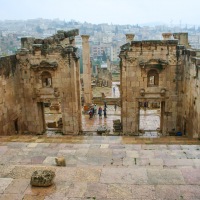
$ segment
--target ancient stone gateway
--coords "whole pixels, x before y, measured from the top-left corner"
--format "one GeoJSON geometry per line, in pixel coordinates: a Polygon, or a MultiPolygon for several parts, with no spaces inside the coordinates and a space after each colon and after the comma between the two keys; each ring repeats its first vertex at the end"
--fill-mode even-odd
{"type": "Polygon", "coordinates": [[[1,117],[1,123],[0,130],[1,134],[14,134],[15,132],[22,133],[26,132],[39,133],[45,131],[46,126],[44,120],[44,103],[50,103],[59,102],[61,107],[62,123],[63,125],[62,130],[64,134],[77,134],[82,130],[81,117],[80,84],[80,74],[79,63],[77,53],[77,49],[74,44],[74,37],[79,34],[79,30],[66,31],[58,31],[58,33],[51,37],[43,39],[27,38],[22,38],[22,47],[18,51],[15,56],[3,58],[1,60],[1,83],[2,88],[8,95],[1,94],[1,107],[3,114],[1,117]]]}
{"type": "Polygon", "coordinates": [[[162,40],[160,41],[133,41],[122,46],[120,55],[121,61],[121,87],[122,109],[122,117],[123,131],[126,132],[135,133],[139,131],[139,109],[140,105],[146,102],[157,102],[161,104],[161,119],[160,128],[162,133],[166,133],[177,128],[177,103],[178,99],[177,92],[177,81],[176,72],[179,65],[177,62],[176,52],[177,40],[162,40]]]}
{"type": "Polygon", "coordinates": [[[121,47],[120,57],[121,59],[121,92],[122,112],[121,116],[123,129],[123,133],[138,133],[139,130],[140,106],[149,102],[153,102],[160,105],[161,110],[160,117],[160,126],[159,128],[162,133],[167,135],[171,132],[181,131],[186,135],[196,138],[200,136],[200,131],[199,127],[200,123],[200,98],[200,92],[199,85],[200,81],[199,70],[199,60],[200,54],[198,50],[191,50],[188,41],[188,33],[173,33],[175,40],[170,38],[173,34],[164,32],[163,36],[164,40],[136,41],[132,41],[132,37],[130,40],[130,33],[127,37],[127,43],[121,47]]]}

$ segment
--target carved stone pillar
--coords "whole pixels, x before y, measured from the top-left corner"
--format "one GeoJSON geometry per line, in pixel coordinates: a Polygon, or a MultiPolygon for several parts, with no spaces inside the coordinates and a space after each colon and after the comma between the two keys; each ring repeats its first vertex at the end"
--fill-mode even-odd
{"type": "Polygon", "coordinates": [[[135,34],[126,34],[126,42],[128,43],[129,42],[130,43],[134,40],[135,34]]]}
{"type": "Polygon", "coordinates": [[[82,39],[82,49],[83,65],[83,75],[84,91],[84,98],[85,104],[90,104],[92,102],[92,98],[91,81],[91,73],[90,56],[89,39],[89,35],[81,35],[82,39]]]}

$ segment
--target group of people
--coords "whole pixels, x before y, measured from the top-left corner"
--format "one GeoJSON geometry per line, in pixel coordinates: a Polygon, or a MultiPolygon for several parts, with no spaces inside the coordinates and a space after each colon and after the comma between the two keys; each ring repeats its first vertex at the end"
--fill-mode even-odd
{"type": "MultiPolygon", "coordinates": [[[[102,113],[104,116],[104,118],[107,118],[107,106],[108,105],[104,104],[104,109],[102,109],[101,105],[98,109],[98,112],[99,118],[102,118],[102,113]]],[[[89,119],[93,118],[96,114],[97,112],[97,108],[96,103],[95,105],[91,107],[88,113],[89,113],[89,119]]]]}
{"type": "Polygon", "coordinates": [[[107,118],[107,105],[106,107],[105,105],[103,110],[101,106],[98,108],[98,112],[99,118],[102,118],[102,112],[104,114],[104,118],[107,118]]]}
{"type": "MultiPolygon", "coordinates": [[[[93,118],[96,114],[100,115],[99,116],[99,118],[102,118],[102,113],[104,116],[104,118],[107,118],[107,103],[105,99],[104,102],[104,107],[103,109],[100,105],[98,109],[98,114],[97,112],[97,106],[96,104],[90,108],[89,113],[88,111],[89,115],[89,119],[93,118]]],[[[115,102],[114,106],[115,112],[117,108],[117,104],[115,102]]]]}

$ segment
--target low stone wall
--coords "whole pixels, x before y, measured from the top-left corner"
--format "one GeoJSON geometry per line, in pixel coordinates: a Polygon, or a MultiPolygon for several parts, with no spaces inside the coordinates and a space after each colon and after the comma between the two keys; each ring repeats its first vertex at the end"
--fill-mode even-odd
{"type": "Polygon", "coordinates": [[[94,104],[98,104],[99,105],[104,104],[104,100],[106,100],[108,106],[109,105],[114,105],[115,103],[119,106],[121,106],[121,99],[119,98],[107,98],[103,99],[102,97],[93,97],[93,102],[94,104]]]}

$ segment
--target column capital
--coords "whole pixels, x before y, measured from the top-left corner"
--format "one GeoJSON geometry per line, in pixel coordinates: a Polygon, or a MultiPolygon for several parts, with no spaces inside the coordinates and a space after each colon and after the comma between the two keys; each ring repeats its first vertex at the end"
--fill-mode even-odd
{"type": "Polygon", "coordinates": [[[172,35],[172,33],[162,33],[163,39],[164,40],[170,40],[172,35]]]}
{"type": "Polygon", "coordinates": [[[81,35],[82,40],[86,40],[85,41],[89,40],[89,37],[91,36],[87,35],[81,35]]]}
{"type": "Polygon", "coordinates": [[[126,42],[130,42],[130,44],[132,40],[133,42],[135,35],[135,34],[128,33],[130,34],[125,34],[126,36],[126,42]]]}

